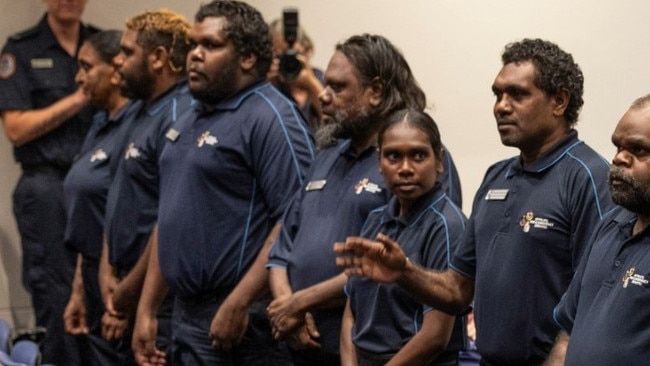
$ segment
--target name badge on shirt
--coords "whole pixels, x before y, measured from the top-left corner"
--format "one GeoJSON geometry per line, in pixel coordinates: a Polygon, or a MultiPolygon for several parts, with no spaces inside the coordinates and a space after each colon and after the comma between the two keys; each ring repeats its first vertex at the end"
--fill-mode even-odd
{"type": "Polygon", "coordinates": [[[178,131],[172,128],[170,128],[165,135],[167,139],[168,139],[171,141],[176,141],[178,138],[180,134],[178,131]]]}
{"type": "Polygon", "coordinates": [[[322,190],[326,184],[326,180],[316,180],[308,183],[305,189],[307,191],[318,190],[322,190]]]}
{"type": "Polygon", "coordinates": [[[53,59],[49,58],[39,58],[37,59],[31,59],[30,63],[33,69],[50,69],[54,67],[53,59]]]}
{"type": "Polygon", "coordinates": [[[489,190],[485,198],[486,201],[495,200],[502,201],[506,199],[509,192],[509,189],[492,189],[490,190],[489,190]]]}

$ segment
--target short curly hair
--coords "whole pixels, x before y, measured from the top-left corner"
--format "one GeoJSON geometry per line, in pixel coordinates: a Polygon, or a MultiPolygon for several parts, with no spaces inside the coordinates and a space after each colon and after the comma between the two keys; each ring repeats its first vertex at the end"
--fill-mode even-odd
{"type": "Polygon", "coordinates": [[[566,121],[572,126],[577,122],[580,110],[583,104],[584,76],[578,64],[574,62],[572,55],[564,51],[557,45],[551,42],[539,39],[523,39],[523,40],[506,45],[502,58],[503,65],[531,61],[535,67],[535,85],[542,90],[549,96],[555,95],[565,89],[570,95],[568,104],[564,114],[566,121]]]}
{"type": "Polygon", "coordinates": [[[155,11],[146,11],[127,20],[126,25],[127,29],[138,32],[136,43],[141,46],[145,52],[149,52],[159,46],[163,46],[170,55],[170,65],[173,71],[180,73],[184,73],[186,66],[186,56],[190,49],[189,40],[189,34],[190,26],[185,17],[170,10],[166,9],[162,9],[155,11]]]}
{"type": "Polygon", "coordinates": [[[225,17],[227,24],[223,30],[225,38],[232,41],[235,50],[238,54],[243,55],[254,54],[257,58],[255,67],[259,77],[266,76],[271,64],[273,56],[272,51],[272,43],[269,28],[259,11],[250,5],[239,1],[215,0],[209,3],[201,5],[195,16],[195,20],[198,24],[208,17],[225,17]]]}

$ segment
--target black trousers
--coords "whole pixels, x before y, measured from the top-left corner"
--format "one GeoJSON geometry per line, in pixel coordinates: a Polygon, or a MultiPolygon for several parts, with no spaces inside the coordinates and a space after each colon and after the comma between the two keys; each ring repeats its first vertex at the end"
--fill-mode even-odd
{"type": "Polygon", "coordinates": [[[79,346],[77,339],[64,332],[63,313],[71,292],[71,283],[74,275],[76,254],[64,247],[64,239],[66,216],[64,210],[62,185],[65,172],[52,169],[24,171],[15,189],[13,197],[14,213],[21,238],[23,257],[22,278],[23,284],[31,296],[37,326],[45,327],[47,332],[42,344],[43,362],[71,366],[80,365],[79,346]]]}

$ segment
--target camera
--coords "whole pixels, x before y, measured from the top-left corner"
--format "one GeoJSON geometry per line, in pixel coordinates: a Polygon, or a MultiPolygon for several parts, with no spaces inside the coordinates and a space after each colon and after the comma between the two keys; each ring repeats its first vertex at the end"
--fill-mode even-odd
{"type": "Polygon", "coordinates": [[[279,72],[282,77],[288,80],[296,78],[302,69],[303,66],[301,62],[297,57],[297,51],[293,48],[298,37],[298,29],[299,25],[298,20],[298,10],[294,8],[288,8],[283,10],[283,21],[284,39],[288,46],[287,50],[280,56],[279,68],[279,72]]]}

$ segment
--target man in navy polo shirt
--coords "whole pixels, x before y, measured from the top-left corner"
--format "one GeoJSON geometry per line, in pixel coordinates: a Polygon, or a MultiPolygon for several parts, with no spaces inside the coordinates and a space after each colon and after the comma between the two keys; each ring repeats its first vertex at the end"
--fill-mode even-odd
{"type": "Polygon", "coordinates": [[[313,157],[314,152],[307,125],[297,107],[265,80],[272,58],[271,42],[268,27],[259,12],[246,3],[234,1],[213,1],[199,8],[190,35],[192,47],[187,59],[190,91],[197,101],[194,108],[177,122],[161,158],[161,188],[158,230],[138,310],[133,345],[138,361],[156,363],[162,354],[155,347],[156,325],[155,312],[168,289],[176,295],[173,320],[174,339],[172,361],[180,365],[290,365],[286,347],[273,340],[265,310],[264,294],[268,292],[268,274],[264,267],[270,246],[278,232],[277,223],[290,198],[302,184],[306,169],[313,157]]]}
{"type": "Polygon", "coordinates": [[[66,223],[63,200],[63,180],[81,146],[92,121],[92,110],[88,105],[88,99],[73,81],[78,68],[76,60],[78,49],[85,39],[98,30],[80,22],[87,0],[60,1],[46,0],[47,11],[38,24],[9,38],[0,55],[0,110],[5,134],[14,147],[14,157],[21,164],[22,174],[13,194],[13,209],[21,240],[23,261],[22,270],[22,283],[31,296],[36,325],[47,329],[43,345],[43,362],[74,366],[80,363],[76,349],[76,341],[64,331],[62,316],[71,290],[71,281],[75,266],[75,255],[64,247],[64,235],[66,223]]]}
{"type": "MultiPolygon", "coordinates": [[[[320,96],[323,114],[328,125],[337,127],[339,140],[336,145],[322,151],[316,159],[301,190],[296,195],[283,217],[281,233],[269,255],[270,281],[275,300],[269,307],[275,338],[288,340],[293,349],[292,353],[295,365],[333,365],[339,363],[339,336],[346,297],[343,290],[348,278],[335,265],[331,247],[334,242],[344,240],[347,236],[359,234],[369,212],[388,203],[390,195],[379,172],[377,152],[377,133],[382,124],[392,112],[405,108],[423,110],[426,106],[426,96],[417,83],[404,56],[391,42],[382,36],[365,34],[351,37],[337,46],[325,74],[326,87],[320,96]],[[308,331],[307,323],[313,318],[319,335],[308,331]]],[[[444,187],[460,185],[452,163],[449,157],[442,178],[444,187]],[[447,180],[450,172],[453,179],[447,180]]]]}
{"type": "Polygon", "coordinates": [[[442,272],[427,271],[410,263],[399,249],[386,243],[350,242],[336,250],[354,252],[356,256],[336,258],[341,265],[349,265],[347,272],[352,275],[365,275],[380,280],[396,280],[426,304],[453,313],[465,312],[474,297],[478,350],[482,355],[481,365],[532,365],[542,363],[546,358],[559,329],[552,317],[552,311],[569,284],[591,234],[607,212],[614,209],[607,188],[608,163],[577,137],[577,133],[573,128],[582,105],[583,75],[572,56],[550,42],[537,39],[525,39],[506,46],[502,56],[503,66],[491,87],[496,97],[494,112],[502,144],[520,149],[520,156],[497,163],[490,167],[475,197],[471,216],[465,236],[451,261],[449,270],[442,272]]]}
{"type": "MultiPolygon", "coordinates": [[[[170,128],[179,116],[190,108],[191,101],[185,77],[185,58],[190,47],[187,38],[190,25],[181,15],[163,9],[156,11],[147,11],[128,19],[120,44],[121,52],[114,60],[121,78],[121,91],[126,95],[141,101],[141,108],[134,114],[133,128],[128,139],[107,197],[105,225],[105,239],[100,266],[100,284],[106,311],[102,320],[102,335],[108,339],[123,339],[130,352],[129,322],[133,320],[148,261],[148,241],[158,216],[159,183],[158,163],[164,147],[169,138],[170,128]]],[[[166,309],[159,314],[166,324],[160,334],[161,347],[168,347],[171,342],[170,322],[173,299],[169,298],[166,309]]]]}
{"type": "Polygon", "coordinates": [[[617,150],[609,175],[609,186],[613,201],[619,206],[597,230],[588,253],[583,259],[565,295],[555,310],[555,318],[565,332],[559,338],[549,360],[549,365],[645,365],[650,363],[650,330],[648,326],[648,304],[650,300],[650,201],[650,94],[636,100],[619,122],[612,136],[612,141],[617,150]]]}

